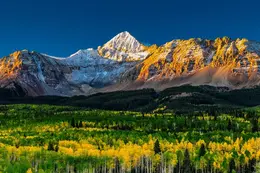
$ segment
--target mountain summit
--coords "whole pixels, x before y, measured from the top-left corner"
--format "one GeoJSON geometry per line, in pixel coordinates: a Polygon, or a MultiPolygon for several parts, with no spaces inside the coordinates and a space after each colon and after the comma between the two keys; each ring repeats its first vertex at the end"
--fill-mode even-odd
{"type": "Polygon", "coordinates": [[[67,96],[78,95],[87,95],[99,92],[104,92],[120,90],[132,90],[146,88],[153,88],[157,90],[161,90],[169,87],[189,84],[192,85],[202,85],[223,86],[231,89],[248,88],[260,85],[260,43],[243,39],[237,39],[233,40],[227,37],[219,38],[212,40],[203,39],[173,40],[160,46],[154,45],[148,47],[143,45],[128,32],[122,32],[103,45],[98,47],[97,50],[91,48],[79,51],[66,58],[59,58],[35,52],[25,51],[19,51],[0,59],[0,87],[22,91],[28,95],[34,96],[43,95],[63,95],[67,96]]]}
{"type": "Polygon", "coordinates": [[[98,51],[100,55],[106,58],[112,59],[118,61],[137,61],[142,60],[146,58],[148,54],[149,53],[145,52],[145,46],[143,45],[130,34],[130,33],[126,31],[120,33],[114,37],[109,41],[101,47],[98,47],[98,51]]]}
{"type": "Polygon", "coordinates": [[[139,52],[144,50],[144,46],[129,33],[130,32],[125,31],[120,33],[114,37],[103,46],[104,47],[114,49],[120,51],[130,52],[134,53],[139,52]]]}

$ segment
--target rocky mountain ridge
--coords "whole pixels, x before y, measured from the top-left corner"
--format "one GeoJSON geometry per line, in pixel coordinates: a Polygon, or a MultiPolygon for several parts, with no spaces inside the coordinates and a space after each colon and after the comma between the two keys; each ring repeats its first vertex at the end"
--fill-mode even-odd
{"type": "Polygon", "coordinates": [[[145,46],[138,41],[128,32],[122,32],[103,45],[98,47],[97,50],[93,49],[80,50],[74,54],[66,58],[55,57],[35,52],[31,52],[26,50],[16,52],[6,57],[0,59],[0,87],[16,89],[18,87],[23,89],[27,95],[33,96],[44,95],[60,95],[64,96],[81,95],[87,95],[99,92],[103,92],[121,90],[132,90],[146,88],[152,88],[159,90],[174,86],[178,86],[186,84],[197,85],[203,85],[224,86],[232,89],[253,87],[259,85],[260,43],[243,39],[237,39],[233,40],[227,37],[219,38],[212,40],[200,39],[178,40],[173,40],[160,46],[155,45],[149,46],[145,46]]]}

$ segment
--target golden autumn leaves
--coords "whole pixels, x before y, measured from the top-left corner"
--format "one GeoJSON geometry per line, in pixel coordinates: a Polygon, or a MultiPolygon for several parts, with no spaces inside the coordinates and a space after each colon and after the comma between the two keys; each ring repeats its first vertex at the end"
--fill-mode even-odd
{"type": "MultiPolygon", "coordinates": [[[[159,161],[160,163],[162,156],[168,164],[175,166],[180,160],[179,152],[183,153],[187,149],[190,154],[190,158],[199,168],[203,168],[207,163],[210,158],[212,162],[215,169],[220,170],[224,170],[221,166],[226,158],[228,160],[235,156],[231,153],[236,153],[235,162],[238,164],[247,164],[250,159],[255,159],[260,162],[260,138],[252,138],[246,141],[241,138],[236,139],[233,141],[230,137],[230,142],[211,142],[207,144],[204,140],[200,140],[194,143],[187,141],[177,141],[174,143],[164,140],[160,141],[161,154],[154,154],[154,144],[156,140],[150,136],[149,142],[142,145],[135,144],[131,143],[125,143],[124,141],[118,140],[119,146],[115,147],[115,146],[104,145],[102,149],[100,149],[95,145],[89,143],[95,139],[89,139],[83,140],[78,142],[65,140],[66,141],[58,141],[59,149],[58,153],[61,155],[65,155],[75,157],[86,157],[107,158],[107,163],[110,163],[110,166],[113,166],[113,159],[118,158],[121,162],[125,169],[129,169],[134,166],[138,165],[141,158],[144,157],[151,159],[152,163],[156,165],[159,161]],[[198,156],[199,158],[198,152],[203,143],[207,149],[206,156],[197,161],[198,156]],[[244,163],[239,163],[242,161],[238,159],[243,155],[244,159],[244,163]]],[[[47,149],[47,144],[43,147],[39,147],[21,146],[18,148],[0,143],[0,147],[6,149],[9,155],[15,154],[17,158],[24,153],[28,153],[28,156],[33,156],[35,152],[40,152],[47,149]]]]}

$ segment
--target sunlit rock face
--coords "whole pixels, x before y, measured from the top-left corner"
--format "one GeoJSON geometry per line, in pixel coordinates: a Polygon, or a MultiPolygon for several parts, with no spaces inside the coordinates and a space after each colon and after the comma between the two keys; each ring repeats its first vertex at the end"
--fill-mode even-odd
{"type": "Polygon", "coordinates": [[[2,58],[0,62],[1,62],[0,65],[0,79],[9,78],[15,78],[21,67],[22,62],[19,57],[20,53],[21,52],[15,52],[9,56],[12,56],[12,58],[8,58],[6,57],[2,58]]]}
{"type": "Polygon", "coordinates": [[[258,85],[259,81],[259,70],[258,66],[260,61],[259,57],[260,53],[260,43],[249,41],[245,39],[230,40],[232,39],[226,37],[213,40],[192,39],[186,40],[174,40],[159,47],[155,45],[149,47],[147,50],[150,56],[139,64],[140,67],[132,70],[139,70],[138,73],[127,72],[133,74],[137,74],[133,80],[145,83],[142,87],[166,88],[172,85],[179,85],[188,84],[199,85],[206,84],[218,86],[227,86],[232,88],[239,87],[246,87],[258,85]]]}
{"type": "Polygon", "coordinates": [[[227,37],[219,38],[212,40],[200,39],[178,40],[173,40],[161,46],[154,45],[147,47],[142,44],[138,41],[128,32],[122,32],[102,46],[99,46],[97,50],[91,48],[79,51],[65,58],[60,58],[26,50],[22,51],[18,51],[6,57],[0,59],[0,87],[7,88],[22,88],[25,93],[32,96],[45,95],[61,95],[65,96],[80,95],[87,95],[100,92],[146,88],[153,88],[159,90],[174,86],[186,84],[197,85],[202,85],[225,86],[231,88],[253,87],[259,85],[260,44],[257,42],[249,41],[245,39],[231,39],[227,37]]]}
{"type": "Polygon", "coordinates": [[[28,95],[36,96],[39,95],[62,95],[67,96],[96,93],[95,90],[115,83],[120,74],[126,70],[124,69],[134,66],[135,64],[131,62],[124,63],[102,58],[98,54],[96,50],[90,49],[85,50],[81,50],[67,58],[60,58],[52,57],[35,52],[23,51],[17,52],[1,60],[1,77],[0,81],[1,87],[13,87],[15,82],[16,87],[18,85],[23,88],[28,95]]]}
{"type": "MultiPolygon", "coordinates": [[[[25,51],[20,51],[5,57],[5,61],[11,61],[15,60],[19,62],[19,68],[13,69],[13,77],[4,77],[0,79],[0,83],[4,88],[3,84],[7,87],[13,87],[18,86],[22,88],[27,95],[31,95],[33,96],[49,94],[53,95],[54,94],[63,95],[59,90],[55,90],[61,83],[65,89],[67,86],[67,82],[64,78],[63,73],[61,70],[61,66],[53,59],[45,56],[41,54],[35,52],[31,52],[24,50],[25,51]]],[[[3,67],[1,65],[0,69],[2,72],[3,67]]]]}

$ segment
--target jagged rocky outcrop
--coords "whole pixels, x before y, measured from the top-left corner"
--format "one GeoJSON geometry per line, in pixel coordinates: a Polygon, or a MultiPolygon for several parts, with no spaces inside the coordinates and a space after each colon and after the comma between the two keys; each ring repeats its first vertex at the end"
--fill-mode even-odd
{"type": "Polygon", "coordinates": [[[233,40],[227,37],[219,38],[212,40],[200,39],[178,40],[174,40],[160,46],[154,45],[147,47],[142,44],[138,41],[128,32],[122,32],[103,45],[98,47],[97,50],[93,49],[80,50],[68,57],[64,58],[55,57],[35,52],[31,52],[26,50],[16,52],[6,57],[0,59],[0,87],[5,88],[18,88],[28,95],[34,96],[43,95],[59,95],[68,96],[85,94],[86,95],[98,92],[147,88],[163,89],[169,87],[186,84],[197,85],[204,85],[225,86],[231,88],[253,87],[259,85],[260,43],[243,39],[237,39],[233,40]]]}
{"type": "Polygon", "coordinates": [[[150,52],[150,56],[141,63],[141,68],[139,73],[135,80],[141,82],[145,81],[145,85],[141,87],[151,86],[157,88],[166,88],[172,85],[179,85],[188,84],[199,85],[206,84],[220,86],[227,86],[231,88],[251,87],[259,84],[259,70],[258,66],[260,62],[259,56],[260,44],[256,42],[249,41],[245,39],[240,39],[232,40],[227,37],[222,38],[218,38],[215,40],[192,39],[188,40],[174,40],[159,47],[155,46],[151,46],[148,50],[150,52]]]}

